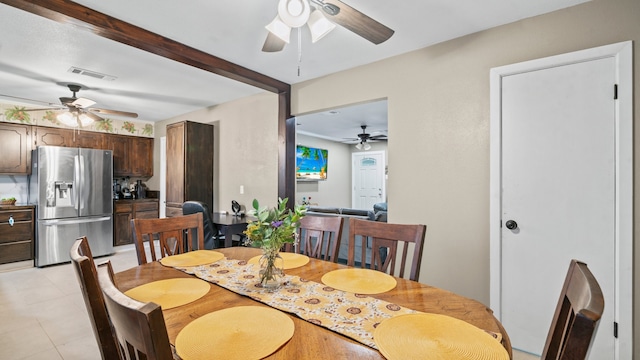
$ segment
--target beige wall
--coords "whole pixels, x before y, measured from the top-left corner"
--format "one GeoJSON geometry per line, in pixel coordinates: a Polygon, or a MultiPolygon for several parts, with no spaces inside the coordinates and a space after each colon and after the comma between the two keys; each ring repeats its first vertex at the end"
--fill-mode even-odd
{"type": "Polygon", "coordinates": [[[278,195],[277,191],[278,147],[277,125],[278,103],[277,95],[265,92],[260,94],[183,115],[157,123],[155,127],[156,137],[154,152],[154,176],[147,183],[150,188],[159,189],[160,183],[160,138],[166,135],[166,125],[177,121],[188,120],[197,122],[214,124],[214,178],[213,211],[231,211],[231,199],[250,209],[252,201],[255,197],[264,205],[277,204],[278,195]],[[244,186],[244,194],[240,194],[240,185],[244,186]]]}
{"type": "MultiPolygon", "coordinates": [[[[389,178],[388,182],[389,222],[422,223],[427,225],[426,243],[420,278],[422,282],[445,288],[489,304],[489,86],[489,70],[494,67],[634,39],[635,84],[639,84],[640,44],[640,0],[595,0],[585,4],[474,34],[365,66],[294,85],[292,110],[295,115],[387,97],[389,112],[389,178]],[[416,142],[423,147],[419,156],[410,156],[416,152],[416,142]]],[[[634,286],[635,304],[639,303],[640,266],[636,266],[634,286]]],[[[640,339],[640,311],[635,311],[635,339],[640,339]]],[[[637,108],[640,91],[636,85],[634,103],[637,108]]],[[[640,146],[636,146],[635,162],[640,161],[640,146]]],[[[636,214],[640,213],[638,201],[634,199],[636,214]]],[[[640,226],[636,226],[634,238],[638,238],[640,226]]],[[[634,259],[638,259],[640,247],[636,247],[634,259]]],[[[636,188],[640,180],[636,174],[636,188]]],[[[636,359],[639,352],[636,345],[636,359]]]]}

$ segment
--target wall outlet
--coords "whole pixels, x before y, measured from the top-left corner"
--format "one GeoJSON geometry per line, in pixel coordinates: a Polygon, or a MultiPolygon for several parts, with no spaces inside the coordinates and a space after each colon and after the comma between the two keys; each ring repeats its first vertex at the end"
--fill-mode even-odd
{"type": "Polygon", "coordinates": [[[244,186],[242,185],[240,185],[240,191],[239,189],[240,193],[240,194],[244,194],[244,186]]]}

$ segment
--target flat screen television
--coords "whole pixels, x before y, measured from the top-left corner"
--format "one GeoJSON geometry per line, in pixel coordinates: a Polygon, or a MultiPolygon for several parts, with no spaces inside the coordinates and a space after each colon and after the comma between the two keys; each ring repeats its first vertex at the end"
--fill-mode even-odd
{"type": "Polygon", "coordinates": [[[302,181],[321,181],[327,179],[327,170],[328,150],[300,145],[296,145],[296,179],[302,181]]]}

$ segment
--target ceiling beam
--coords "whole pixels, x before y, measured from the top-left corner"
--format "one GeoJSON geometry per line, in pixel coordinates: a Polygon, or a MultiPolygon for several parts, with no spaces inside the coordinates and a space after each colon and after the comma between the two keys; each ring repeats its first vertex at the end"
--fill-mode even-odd
{"type": "Polygon", "coordinates": [[[246,68],[170,39],[68,0],[0,0],[0,2],[61,23],[70,24],[103,37],[173,60],[231,79],[275,93],[290,92],[290,85],[262,74],[246,68]]]}

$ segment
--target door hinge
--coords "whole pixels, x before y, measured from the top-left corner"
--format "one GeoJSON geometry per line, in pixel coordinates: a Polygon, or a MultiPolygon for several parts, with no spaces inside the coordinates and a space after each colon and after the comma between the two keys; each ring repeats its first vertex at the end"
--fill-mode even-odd
{"type": "Polygon", "coordinates": [[[614,86],[614,100],[617,100],[618,98],[618,86],[616,83],[614,86]]]}
{"type": "Polygon", "coordinates": [[[613,333],[614,331],[614,338],[618,338],[618,323],[616,322],[614,322],[613,333]]]}

